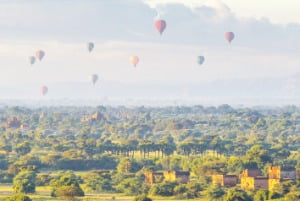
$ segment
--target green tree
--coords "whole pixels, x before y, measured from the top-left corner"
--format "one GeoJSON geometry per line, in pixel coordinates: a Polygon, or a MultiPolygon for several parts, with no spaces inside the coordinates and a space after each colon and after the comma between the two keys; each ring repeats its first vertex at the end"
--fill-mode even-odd
{"type": "Polygon", "coordinates": [[[209,201],[221,201],[224,196],[226,193],[222,188],[218,187],[213,187],[209,188],[206,192],[206,196],[208,200],[209,201]]]}
{"type": "Polygon", "coordinates": [[[268,196],[269,198],[268,193],[269,195],[268,191],[264,190],[259,190],[255,193],[254,197],[254,201],[264,201],[268,200],[268,196]]]}
{"type": "Polygon", "coordinates": [[[134,177],[132,178],[128,178],[121,181],[116,187],[117,190],[121,192],[126,194],[127,195],[137,195],[142,193],[142,188],[143,182],[140,178],[134,177]]]}
{"type": "Polygon", "coordinates": [[[69,171],[67,172],[63,172],[56,178],[51,181],[50,184],[51,185],[53,189],[52,188],[51,196],[57,197],[58,196],[62,196],[64,191],[66,192],[66,195],[83,196],[84,196],[84,193],[79,184],[78,179],[73,172],[69,171]],[[67,193],[70,192],[69,194],[67,193]]]}
{"type": "Polygon", "coordinates": [[[133,159],[127,158],[123,158],[119,163],[117,167],[118,172],[122,174],[133,173],[138,171],[142,168],[140,164],[133,159]]]}
{"type": "Polygon", "coordinates": [[[145,195],[141,195],[136,197],[132,200],[135,201],[151,201],[153,200],[145,195]]]}
{"type": "Polygon", "coordinates": [[[190,183],[186,184],[187,192],[187,198],[195,198],[200,197],[200,193],[203,189],[203,187],[200,183],[192,182],[188,182],[190,183]]]}
{"type": "Polygon", "coordinates": [[[230,189],[224,199],[224,201],[253,201],[252,197],[248,195],[245,191],[238,189],[230,189]]]}
{"type": "Polygon", "coordinates": [[[296,184],[295,181],[285,181],[283,182],[282,182],[278,184],[276,184],[274,188],[274,192],[278,193],[282,195],[284,195],[290,192],[292,187],[296,184]]]}
{"type": "Polygon", "coordinates": [[[2,151],[6,151],[4,152],[8,153],[12,151],[12,147],[9,143],[8,140],[7,140],[3,137],[1,137],[0,140],[0,150],[2,151]]]}
{"type": "Polygon", "coordinates": [[[174,188],[174,194],[178,196],[178,195],[182,195],[186,193],[188,189],[187,188],[185,184],[180,184],[174,188]]]}
{"type": "Polygon", "coordinates": [[[93,172],[89,172],[84,178],[84,183],[85,183],[87,188],[92,191],[95,192],[110,192],[114,190],[113,186],[112,181],[111,175],[108,173],[99,173],[96,171],[91,171],[93,172]]]}
{"type": "Polygon", "coordinates": [[[47,186],[49,185],[52,178],[50,174],[46,173],[42,174],[38,174],[36,178],[36,185],[39,186],[47,186]]]}
{"type": "Polygon", "coordinates": [[[31,148],[29,142],[24,142],[19,144],[18,144],[16,148],[16,152],[21,155],[25,155],[31,151],[31,148]]]}
{"type": "Polygon", "coordinates": [[[291,192],[287,194],[286,194],[284,198],[284,201],[299,201],[300,199],[300,192],[291,192]]]}
{"type": "Polygon", "coordinates": [[[253,145],[247,152],[245,158],[245,162],[254,162],[260,167],[258,168],[263,168],[266,163],[271,162],[272,162],[272,160],[270,156],[270,153],[260,145],[253,145]]]}
{"type": "Polygon", "coordinates": [[[174,190],[177,185],[177,183],[171,182],[162,182],[164,183],[152,185],[150,190],[150,194],[152,195],[169,196],[173,196],[174,194],[174,190]]]}
{"type": "Polygon", "coordinates": [[[82,190],[79,188],[75,186],[61,186],[57,188],[55,193],[57,197],[65,198],[63,199],[66,200],[71,201],[75,200],[76,195],[77,196],[82,196],[82,190]]]}
{"type": "Polygon", "coordinates": [[[176,149],[176,145],[174,141],[174,138],[171,136],[169,135],[165,137],[158,143],[160,144],[158,144],[160,151],[161,149],[162,157],[164,157],[164,155],[168,156],[173,154],[176,149]]]}
{"type": "Polygon", "coordinates": [[[29,199],[31,198],[25,195],[19,194],[18,195],[14,195],[10,197],[5,199],[5,201],[32,201],[32,199],[29,199]]]}
{"type": "Polygon", "coordinates": [[[52,166],[52,167],[57,165],[59,160],[63,157],[62,156],[58,154],[49,154],[43,157],[42,158],[42,162],[43,164],[48,166],[52,166]]]}
{"type": "Polygon", "coordinates": [[[255,125],[256,128],[258,129],[262,129],[266,127],[267,125],[266,120],[262,118],[259,118],[255,125]]]}
{"type": "Polygon", "coordinates": [[[35,191],[35,186],[36,188],[35,182],[36,176],[35,172],[31,171],[22,171],[16,175],[13,181],[13,188],[16,193],[34,193],[35,191]]]}

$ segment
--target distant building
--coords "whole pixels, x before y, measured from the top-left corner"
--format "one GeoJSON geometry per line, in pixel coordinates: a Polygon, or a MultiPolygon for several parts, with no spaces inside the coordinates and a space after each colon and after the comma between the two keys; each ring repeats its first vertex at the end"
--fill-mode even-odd
{"type": "Polygon", "coordinates": [[[268,177],[265,177],[259,176],[257,177],[241,177],[241,188],[245,190],[255,190],[259,189],[268,190],[268,177]]]}
{"type": "Polygon", "coordinates": [[[240,176],[241,177],[255,177],[260,176],[262,175],[260,170],[258,169],[245,169],[240,176]]]}
{"type": "Polygon", "coordinates": [[[261,189],[268,190],[268,177],[264,177],[261,175],[261,171],[257,169],[245,169],[240,176],[241,184],[241,188],[245,190],[254,190],[261,189]]]}
{"type": "Polygon", "coordinates": [[[268,168],[268,172],[269,178],[274,179],[290,179],[295,180],[297,176],[296,169],[291,167],[285,167],[275,166],[271,166],[268,168]]]}
{"type": "Polygon", "coordinates": [[[162,172],[146,172],[144,173],[145,177],[145,182],[149,184],[162,183],[160,182],[166,181],[173,182],[177,181],[181,183],[188,183],[190,178],[190,172],[186,171],[166,171],[162,172]]]}
{"type": "Polygon", "coordinates": [[[237,185],[238,181],[238,177],[235,175],[212,175],[212,184],[216,186],[229,187],[233,187],[237,185]]]}
{"type": "Polygon", "coordinates": [[[90,115],[86,115],[82,117],[82,121],[85,122],[97,122],[104,121],[106,120],[104,116],[105,115],[103,115],[99,112],[94,113],[96,114],[90,115]]]}
{"type": "Polygon", "coordinates": [[[268,169],[269,183],[269,190],[272,191],[274,190],[277,184],[279,184],[284,181],[292,180],[296,180],[297,176],[296,168],[290,167],[271,166],[270,166],[268,169]]]}
{"type": "Polygon", "coordinates": [[[188,183],[190,178],[190,172],[188,171],[164,171],[165,182],[166,181],[174,182],[177,181],[181,183],[188,183]]]}
{"type": "Polygon", "coordinates": [[[6,122],[4,123],[4,127],[7,128],[16,128],[14,129],[20,128],[21,124],[22,124],[21,121],[18,120],[17,117],[10,117],[12,118],[8,118],[6,122]]]}
{"type": "Polygon", "coordinates": [[[29,126],[26,124],[21,124],[20,129],[24,131],[25,131],[29,130],[29,126]]]}
{"type": "Polygon", "coordinates": [[[245,190],[253,190],[262,189],[266,190],[273,191],[276,186],[277,185],[284,181],[292,180],[296,180],[297,176],[297,172],[296,172],[295,168],[287,167],[274,166],[270,166],[269,168],[268,166],[268,176],[266,177],[261,176],[261,174],[259,170],[255,169],[250,170],[248,169],[244,170],[240,176],[241,184],[241,188],[245,190]]]}
{"type": "Polygon", "coordinates": [[[44,112],[41,112],[39,118],[42,119],[46,117],[44,116],[46,116],[44,112]]]}
{"type": "Polygon", "coordinates": [[[145,183],[149,184],[153,184],[160,183],[164,180],[164,176],[163,172],[146,172],[144,173],[145,177],[145,183]]]}
{"type": "Polygon", "coordinates": [[[275,191],[274,190],[276,186],[276,185],[280,184],[281,180],[280,182],[280,179],[270,179],[269,177],[268,183],[269,189],[267,190],[271,191],[275,191]]]}

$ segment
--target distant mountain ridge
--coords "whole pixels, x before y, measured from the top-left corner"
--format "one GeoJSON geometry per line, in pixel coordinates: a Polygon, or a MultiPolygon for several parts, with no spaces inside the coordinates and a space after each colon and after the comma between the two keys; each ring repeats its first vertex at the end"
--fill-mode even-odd
{"type": "Polygon", "coordinates": [[[144,101],[153,103],[158,102],[164,103],[168,102],[172,104],[192,104],[196,103],[211,104],[225,103],[238,104],[268,104],[268,100],[270,104],[297,104],[300,99],[300,92],[298,88],[300,85],[300,74],[296,74],[289,77],[277,78],[266,78],[221,80],[210,82],[199,81],[199,83],[184,83],[180,84],[164,83],[127,83],[107,81],[101,81],[94,87],[88,82],[72,82],[52,83],[48,85],[49,89],[49,94],[45,97],[41,97],[39,93],[39,85],[34,83],[25,83],[20,86],[16,84],[13,86],[0,86],[0,99],[5,100],[37,100],[46,102],[50,100],[63,101],[72,100],[76,102],[78,99],[92,102],[96,100],[110,104],[108,102],[132,104],[144,101]]]}

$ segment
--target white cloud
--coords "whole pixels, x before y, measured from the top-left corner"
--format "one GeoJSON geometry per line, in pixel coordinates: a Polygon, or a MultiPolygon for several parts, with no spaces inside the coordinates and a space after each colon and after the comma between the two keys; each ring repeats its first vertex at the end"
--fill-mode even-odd
{"type": "Polygon", "coordinates": [[[253,0],[249,1],[227,0],[144,0],[147,4],[153,8],[159,9],[162,5],[180,4],[190,8],[190,9],[194,9],[198,7],[210,7],[218,10],[219,15],[221,16],[225,14],[224,18],[227,16],[229,9],[231,14],[233,13],[239,18],[250,18],[258,20],[265,18],[267,18],[273,23],[285,24],[294,23],[298,23],[300,20],[299,8],[300,4],[300,0],[284,0],[286,1],[278,0],[253,0]]]}
{"type": "Polygon", "coordinates": [[[144,2],[157,12],[158,15],[157,18],[162,17],[167,14],[166,13],[167,7],[171,5],[183,5],[188,8],[196,14],[202,17],[206,17],[209,18],[216,20],[222,20],[227,18],[231,16],[232,14],[230,10],[225,4],[218,0],[165,0],[144,0],[144,2]]]}

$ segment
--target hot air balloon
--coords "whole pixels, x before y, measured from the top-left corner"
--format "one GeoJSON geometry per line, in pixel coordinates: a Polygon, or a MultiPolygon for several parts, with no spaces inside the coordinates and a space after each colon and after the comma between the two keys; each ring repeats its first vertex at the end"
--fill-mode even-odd
{"type": "Polygon", "coordinates": [[[44,96],[46,95],[48,91],[48,87],[46,86],[41,86],[40,89],[41,94],[44,96]]]}
{"type": "Polygon", "coordinates": [[[155,26],[157,30],[160,34],[161,36],[164,31],[167,25],[166,26],[166,21],[162,20],[156,20],[155,22],[155,26]]]}
{"type": "Polygon", "coordinates": [[[92,74],[92,76],[91,74],[89,78],[93,85],[95,85],[98,80],[98,75],[96,74],[92,74]]]}
{"type": "Polygon", "coordinates": [[[88,42],[87,44],[87,48],[89,52],[92,52],[94,48],[94,46],[95,46],[93,42],[88,42]]]}
{"type": "Polygon", "coordinates": [[[29,63],[32,65],[35,63],[36,59],[34,56],[30,56],[29,59],[29,63]]]}
{"type": "Polygon", "coordinates": [[[235,36],[233,32],[226,32],[225,34],[225,38],[230,44],[231,42],[234,38],[235,36]]]}
{"type": "Polygon", "coordinates": [[[40,61],[44,58],[45,54],[46,53],[42,50],[38,50],[36,53],[36,58],[40,61]]]}
{"type": "Polygon", "coordinates": [[[135,68],[139,62],[139,57],[135,56],[131,56],[130,58],[130,62],[134,65],[135,68]]]}
{"type": "Polygon", "coordinates": [[[205,57],[203,56],[198,56],[197,59],[198,64],[202,65],[204,62],[205,61],[205,57]]]}

